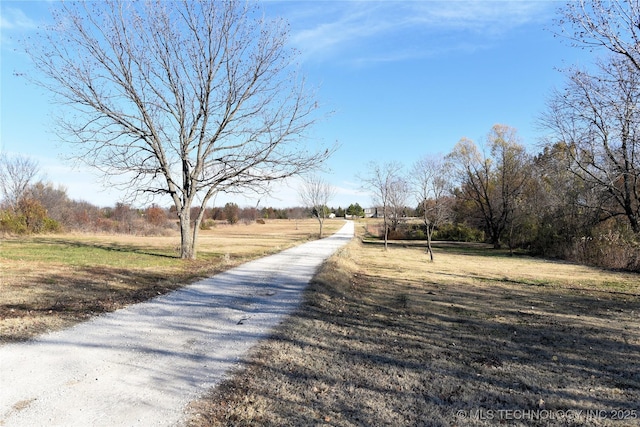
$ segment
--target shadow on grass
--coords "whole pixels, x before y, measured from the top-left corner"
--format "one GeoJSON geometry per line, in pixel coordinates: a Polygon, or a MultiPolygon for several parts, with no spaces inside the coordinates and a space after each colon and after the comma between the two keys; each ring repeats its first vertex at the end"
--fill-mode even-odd
{"type": "Polygon", "coordinates": [[[130,245],[111,243],[85,242],[69,239],[35,238],[31,240],[35,243],[59,245],[63,247],[67,247],[93,249],[97,249],[112,252],[116,252],[129,253],[156,257],[176,259],[180,258],[178,251],[172,254],[164,252],[145,249],[136,246],[130,245]]]}
{"type": "Polygon", "coordinates": [[[214,391],[209,408],[193,425],[384,425],[457,426],[476,425],[633,425],[636,419],[614,421],[610,415],[620,411],[630,417],[640,400],[640,332],[637,325],[640,302],[551,290],[514,283],[508,288],[490,286],[472,287],[419,282],[399,283],[359,274],[347,286],[320,282],[310,286],[308,303],[250,359],[247,369],[214,391]],[[528,411],[528,418],[515,419],[510,411],[528,411]],[[571,411],[571,417],[550,417],[571,411]],[[600,418],[586,418],[596,412],[600,418]]]}
{"type": "Polygon", "coordinates": [[[29,278],[28,286],[35,290],[31,293],[26,292],[18,302],[0,301],[0,320],[26,318],[37,319],[38,326],[16,332],[11,330],[0,333],[0,343],[25,341],[49,329],[49,319],[54,323],[60,321],[75,323],[103,313],[109,312],[168,293],[194,281],[214,273],[213,268],[203,272],[196,268],[172,272],[155,272],[146,270],[117,268],[102,266],[74,266],[72,269],[58,273],[44,271],[29,278]]]}
{"type": "MultiPolygon", "coordinates": [[[[503,248],[499,249],[494,248],[491,244],[476,242],[437,241],[432,241],[432,249],[439,250],[444,253],[449,253],[461,255],[468,255],[488,257],[508,257],[529,256],[527,252],[520,250],[514,250],[513,253],[508,249],[503,248]]],[[[423,248],[426,252],[427,242],[423,240],[389,240],[388,245],[392,247],[397,246],[412,248],[423,248]]],[[[384,245],[384,241],[377,238],[363,238],[362,243],[368,245],[384,245]]]]}

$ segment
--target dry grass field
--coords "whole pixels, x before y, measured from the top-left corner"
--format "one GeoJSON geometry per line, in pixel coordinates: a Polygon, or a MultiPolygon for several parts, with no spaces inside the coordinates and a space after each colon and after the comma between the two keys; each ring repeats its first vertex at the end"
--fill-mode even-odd
{"type": "Polygon", "coordinates": [[[604,270],[508,254],[483,247],[451,244],[436,247],[436,261],[430,264],[422,248],[409,245],[392,245],[386,253],[379,245],[354,241],[328,261],[307,291],[305,304],[250,355],[247,364],[205,397],[191,404],[189,426],[488,426],[640,426],[640,276],[604,270]]]}
{"type": "MultiPolygon", "coordinates": [[[[265,224],[234,225],[220,224],[211,230],[200,232],[197,261],[183,261],[178,258],[179,234],[162,237],[146,237],[122,235],[55,235],[20,237],[5,237],[0,240],[0,344],[28,339],[41,333],[69,326],[97,314],[117,309],[129,304],[145,300],[252,259],[276,252],[317,237],[318,221],[310,220],[267,220],[265,224]]],[[[331,234],[343,225],[343,221],[325,221],[325,234],[331,234]]]]}

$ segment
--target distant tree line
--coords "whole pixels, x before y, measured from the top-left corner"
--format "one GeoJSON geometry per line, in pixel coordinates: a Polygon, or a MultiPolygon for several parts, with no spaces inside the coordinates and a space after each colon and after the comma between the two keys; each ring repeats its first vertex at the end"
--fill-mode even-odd
{"type": "MultiPolygon", "coordinates": [[[[395,239],[449,240],[485,241],[497,248],[508,247],[511,251],[523,249],[532,254],[566,259],[605,267],[640,271],[640,231],[636,223],[640,198],[640,179],[630,177],[631,171],[620,172],[618,163],[588,153],[587,148],[560,142],[546,144],[538,154],[530,154],[519,140],[516,129],[504,125],[495,125],[488,134],[485,143],[478,144],[466,138],[461,139],[447,155],[418,160],[408,172],[401,164],[369,165],[367,182],[374,195],[378,195],[379,213],[385,226],[377,234],[395,239]],[[412,200],[417,207],[407,207],[412,200]],[[420,218],[418,223],[408,218],[420,218]]],[[[628,169],[640,171],[640,159],[631,155],[635,164],[628,169]]],[[[613,158],[623,158],[623,152],[616,152],[613,158]]]]}
{"type": "MultiPolygon", "coordinates": [[[[162,235],[178,229],[178,217],[175,207],[166,208],[153,204],[145,208],[139,208],[123,203],[118,203],[111,207],[98,207],[88,202],[70,199],[65,188],[38,178],[40,174],[39,165],[27,157],[19,155],[11,156],[4,154],[0,157],[0,233],[23,234],[60,232],[65,231],[119,233],[142,235],[162,235]]],[[[278,208],[270,207],[239,207],[236,203],[230,202],[221,207],[206,207],[200,229],[211,228],[217,224],[250,223],[260,219],[294,219],[311,218],[313,214],[312,209],[304,207],[278,208]]],[[[344,218],[346,210],[339,208],[326,208],[328,212],[344,218]]],[[[363,211],[357,203],[348,208],[356,215],[363,211]]],[[[200,207],[192,207],[191,218],[200,216],[200,207]]]]}

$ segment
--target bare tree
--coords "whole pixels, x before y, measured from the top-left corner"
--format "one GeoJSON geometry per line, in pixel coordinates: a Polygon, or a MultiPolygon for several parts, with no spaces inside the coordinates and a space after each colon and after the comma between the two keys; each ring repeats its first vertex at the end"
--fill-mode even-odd
{"type": "Polygon", "coordinates": [[[411,193],[410,186],[406,178],[403,176],[398,175],[390,184],[388,196],[388,220],[390,231],[397,231],[400,225],[405,219],[406,215],[407,203],[411,193]]]}
{"type": "Polygon", "coordinates": [[[325,220],[329,214],[328,204],[330,200],[335,194],[335,188],[318,176],[308,176],[303,182],[299,190],[299,195],[302,202],[305,206],[311,209],[313,216],[319,221],[319,238],[322,238],[323,234],[323,225],[325,220]]]}
{"type": "Polygon", "coordinates": [[[15,210],[21,200],[26,194],[30,186],[39,173],[39,166],[36,161],[21,155],[9,155],[3,152],[0,156],[0,192],[3,201],[10,209],[15,210]]]}
{"type": "Polygon", "coordinates": [[[567,169],[581,180],[591,194],[579,199],[582,206],[599,212],[601,220],[620,216],[625,217],[634,232],[640,232],[640,112],[638,108],[640,101],[640,73],[630,61],[620,56],[598,61],[598,73],[592,74],[576,69],[568,71],[568,83],[564,90],[555,92],[548,101],[548,108],[541,118],[541,122],[550,132],[548,145],[566,147],[563,151],[568,160],[567,169]]]}
{"type": "Polygon", "coordinates": [[[39,181],[29,186],[27,193],[27,197],[38,201],[46,209],[48,216],[62,224],[64,224],[68,221],[70,214],[70,201],[65,187],[58,185],[56,188],[52,183],[39,181]]]}
{"type": "Polygon", "coordinates": [[[295,223],[296,230],[300,229],[299,228],[299,222],[303,217],[305,213],[305,209],[301,207],[294,207],[288,209],[288,216],[290,219],[294,219],[295,223]]]}
{"type": "Polygon", "coordinates": [[[432,236],[435,228],[447,220],[451,214],[451,198],[449,197],[451,186],[448,171],[448,166],[442,157],[428,156],[415,162],[412,168],[411,177],[414,187],[414,193],[419,204],[427,239],[427,252],[430,257],[430,261],[434,261],[434,256],[432,248],[432,236]]]}
{"type": "Polygon", "coordinates": [[[314,148],[305,143],[304,134],[314,122],[318,105],[306,90],[293,62],[296,53],[287,48],[288,26],[282,20],[267,20],[254,3],[235,0],[221,2],[200,0],[130,2],[125,0],[107,0],[98,2],[67,2],[55,4],[53,26],[42,33],[27,50],[43,77],[37,81],[51,91],[57,99],[75,110],[75,115],[65,111],[58,123],[61,136],[76,144],[75,157],[100,170],[109,178],[124,178],[129,195],[166,195],[172,199],[181,225],[181,258],[195,258],[198,232],[208,201],[220,192],[267,192],[272,181],[313,170],[331,155],[333,149],[314,148]],[[195,218],[190,215],[194,204],[201,206],[195,218]]]}
{"type": "Polygon", "coordinates": [[[388,162],[382,165],[371,161],[367,166],[367,170],[361,179],[365,188],[371,192],[373,201],[382,211],[384,234],[384,246],[386,251],[388,248],[388,235],[390,226],[391,214],[390,208],[392,204],[394,189],[399,188],[398,182],[403,180],[402,175],[402,165],[396,162],[388,162]]]}

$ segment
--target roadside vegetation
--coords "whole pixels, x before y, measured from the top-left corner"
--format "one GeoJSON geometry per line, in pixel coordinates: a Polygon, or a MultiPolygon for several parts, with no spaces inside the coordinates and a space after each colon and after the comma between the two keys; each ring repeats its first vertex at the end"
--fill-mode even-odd
{"type": "MultiPolygon", "coordinates": [[[[165,236],[137,236],[122,234],[56,234],[7,237],[0,240],[0,343],[22,341],[48,331],[60,329],[102,313],[116,310],[130,304],[146,300],[253,259],[280,251],[305,241],[317,238],[317,222],[312,219],[298,220],[261,220],[233,225],[223,222],[211,223],[211,230],[201,230],[198,260],[183,261],[179,258],[178,232],[174,231],[165,236]]],[[[343,221],[327,221],[325,226],[330,234],[342,226],[343,221]]]]}
{"type": "MultiPolygon", "coordinates": [[[[436,259],[432,264],[422,242],[391,243],[387,252],[380,243],[366,243],[356,239],[327,262],[308,289],[304,304],[249,356],[247,363],[208,395],[191,404],[189,426],[271,426],[292,425],[360,426],[381,425],[467,426],[522,425],[530,426],[637,425],[640,397],[640,278],[637,274],[612,271],[521,255],[511,256],[508,250],[497,250],[486,244],[433,243],[436,259]]],[[[364,226],[357,225],[357,234],[364,236],[364,226]]]]}

